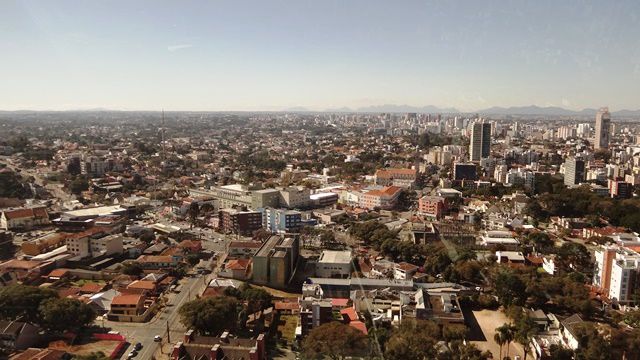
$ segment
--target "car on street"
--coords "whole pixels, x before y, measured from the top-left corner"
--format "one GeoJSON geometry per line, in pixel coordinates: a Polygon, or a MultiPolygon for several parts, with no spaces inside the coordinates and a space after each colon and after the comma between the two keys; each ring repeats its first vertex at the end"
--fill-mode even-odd
{"type": "Polygon", "coordinates": [[[162,339],[163,338],[158,335],[155,335],[154,337],[154,341],[156,342],[160,342],[162,339]]]}
{"type": "Polygon", "coordinates": [[[137,351],[133,350],[128,354],[128,358],[130,359],[133,358],[137,355],[137,351]]]}
{"type": "Polygon", "coordinates": [[[134,347],[135,350],[138,351],[141,349],[142,349],[143,345],[139,342],[135,344],[134,347]]]}

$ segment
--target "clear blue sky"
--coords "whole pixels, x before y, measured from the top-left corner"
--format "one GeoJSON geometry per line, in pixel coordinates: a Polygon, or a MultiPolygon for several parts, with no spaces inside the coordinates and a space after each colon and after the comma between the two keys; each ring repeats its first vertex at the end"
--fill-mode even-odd
{"type": "Polygon", "coordinates": [[[387,104],[452,106],[466,111],[492,106],[553,105],[574,109],[607,105],[613,110],[640,107],[640,1],[427,1],[322,0],[260,1],[136,1],[60,0],[25,1],[1,0],[0,5],[0,109],[72,109],[87,108],[195,110],[268,110],[299,106],[316,109],[387,104]]]}

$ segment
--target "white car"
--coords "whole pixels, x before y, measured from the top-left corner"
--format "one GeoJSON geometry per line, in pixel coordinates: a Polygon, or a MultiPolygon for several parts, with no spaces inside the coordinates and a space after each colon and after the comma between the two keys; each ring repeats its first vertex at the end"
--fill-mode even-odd
{"type": "Polygon", "coordinates": [[[158,335],[155,335],[154,337],[154,341],[156,342],[160,342],[162,339],[163,338],[158,335]]]}

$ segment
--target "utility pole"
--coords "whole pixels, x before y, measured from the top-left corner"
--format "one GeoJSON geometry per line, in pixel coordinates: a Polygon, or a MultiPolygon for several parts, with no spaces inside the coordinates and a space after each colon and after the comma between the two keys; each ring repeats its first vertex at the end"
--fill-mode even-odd
{"type": "Polygon", "coordinates": [[[167,319],[166,323],[167,339],[167,343],[170,344],[171,342],[170,337],[170,333],[169,322],[167,319]]]}

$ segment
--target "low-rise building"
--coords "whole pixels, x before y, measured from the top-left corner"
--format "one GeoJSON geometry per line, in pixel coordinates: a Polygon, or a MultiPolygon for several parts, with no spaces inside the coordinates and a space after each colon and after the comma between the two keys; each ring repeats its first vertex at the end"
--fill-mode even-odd
{"type": "Polygon", "coordinates": [[[396,205],[399,197],[402,190],[400,187],[393,186],[389,186],[378,190],[371,190],[365,193],[360,199],[361,200],[360,205],[363,208],[371,210],[378,208],[388,210],[393,209],[396,205]]]}
{"type": "Polygon", "coordinates": [[[417,173],[415,169],[393,168],[388,168],[384,169],[378,169],[374,176],[374,180],[376,185],[385,186],[396,186],[406,188],[410,188],[414,186],[416,181],[417,173]]]}
{"type": "Polygon", "coordinates": [[[290,210],[267,208],[261,210],[263,215],[263,223],[265,228],[270,231],[276,233],[290,233],[297,232],[301,229],[302,216],[301,212],[294,210],[290,210]]]}
{"type": "Polygon", "coordinates": [[[231,359],[262,360],[267,360],[265,334],[259,334],[255,339],[251,338],[246,338],[232,337],[227,331],[218,337],[198,335],[195,331],[190,330],[185,333],[183,340],[175,344],[170,355],[170,359],[174,360],[191,359],[208,360],[231,359]]]}
{"type": "Polygon", "coordinates": [[[257,211],[245,211],[227,208],[219,211],[219,227],[221,232],[228,233],[246,235],[250,235],[255,231],[262,227],[262,214],[257,211]]]}
{"type": "Polygon", "coordinates": [[[146,322],[151,314],[151,308],[145,305],[147,298],[144,294],[122,294],[114,297],[113,298],[110,305],[110,310],[107,316],[109,320],[113,321],[130,322],[146,322]]]}
{"type": "Polygon", "coordinates": [[[444,197],[436,196],[424,196],[419,199],[418,204],[418,212],[423,215],[437,219],[441,219],[444,215],[446,208],[446,202],[444,197]]]}
{"type": "Polygon", "coordinates": [[[286,286],[295,270],[299,256],[299,239],[288,237],[287,238],[277,235],[273,235],[266,240],[253,258],[253,265],[252,278],[254,282],[273,287],[282,288],[286,286]]]}
{"type": "Polygon", "coordinates": [[[351,251],[340,251],[324,250],[321,255],[316,264],[316,276],[324,278],[348,278],[351,273],[351,251]]]}
{"type": "Polygon", "coordinates": [[[28,230],[35,226],[45,225],[50,224],[49,216],[45,207],[34,207],[30,208],[25,208],[5,210],[0,213],[0,229],[5,230],[28,230]]]}

